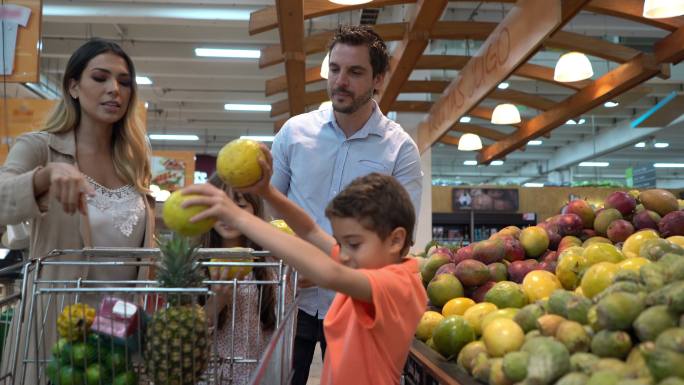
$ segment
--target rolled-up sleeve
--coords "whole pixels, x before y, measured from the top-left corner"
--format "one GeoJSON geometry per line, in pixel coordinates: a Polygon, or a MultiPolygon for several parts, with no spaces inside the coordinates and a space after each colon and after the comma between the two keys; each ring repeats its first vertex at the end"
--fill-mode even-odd
{"type": "Polygon", "coordinates": [[[38,216],[41,212],[35,198],[33,180],[34,174],[39,166],[43,166],[47,159],[47,148],[42,140],[35,135],[21,135],[9,151],[5,164],[0,167],[0,225],[14,224],[38,216]]]}
{"type": "Polygon", "coordinates": [[[422,192],[422,180],[423,174],[421,168],[420,156],[416,144],[411,140],[406,140],[401,146],[398,152],[394,170],[392,174],[402,185],[408,192],[415,209],[417,219],[419,215],[422,192]]]}

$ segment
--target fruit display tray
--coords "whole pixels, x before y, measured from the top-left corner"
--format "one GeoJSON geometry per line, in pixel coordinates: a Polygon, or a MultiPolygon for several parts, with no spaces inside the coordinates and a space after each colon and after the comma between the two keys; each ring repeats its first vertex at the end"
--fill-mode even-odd
{"type": "Polygon", "coordinates": [[[431,349],[424,343],[420,340],[414,339],[411,346],[408,359],[404,369],[404,380],[406,385],[482,385],[469,375],[454,362],[447,361],[440,355],[431,349]]]}

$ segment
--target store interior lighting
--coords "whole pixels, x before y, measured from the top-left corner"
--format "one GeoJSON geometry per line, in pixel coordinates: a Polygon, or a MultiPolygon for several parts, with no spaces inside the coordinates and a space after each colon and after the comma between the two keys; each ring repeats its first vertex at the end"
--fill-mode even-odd
{"type": "Polygon", "coordinates": [[[186,134],[150,134],[149,136],[150,140],[158,140],[179,141],[198,141],[199,139],[198,135],[186,134]]]}
{"type": "Polygon", "coordinates": [[[229,103],[224,105],[224,109],[228,111],[236,111],[257,112],[271,112],[271,105],[265,104],[235,104],[229,103]]]}
{"type": "Polygon", "coordinates": [[[657,148],[665,148],[669,147],[669,143],[665,142],[656,142],[655,144],[654,142],[654,147],[657,148]]]}
{"type": "Polygon", "coordinates": [[[475,134],[469,133],[464,133],[460,138],[458,144],[458,151],[474,151],[482,149],[482,142],[479,136],[475,134]]]}
{"type": "Polygon", "coordinates": [[[544,185],[543,183],[533,182],[528,182],[523,184],[523,187],[533,187],[535,188],[544,187],[544,185]]]}
{"type": "Polygon", "coordinates": [[[520,123],[521,121],[520,113],[515,105],[507,103],[503,103],[496,106],[492,114],[491,121],[492,124],[496,124],[507,125],[520,123]]]}
{"type": "Polygon", "coordinates": [[[460,124],[461,123],[470,123],[472,119],[470,119],[472,118],[468,116],[464,116],[459,119],[460,124]]]}
{"type": "Polygon", "coordinates": [[[151,79],[149,77],[145,76],[136,76],[136,84],[139,85],[152,85],[153,83],[151,79]]]}
{"type": "Polygon", "coordinates": [[[467,160],[463,162],[464,165],[469,166],[473,166],[477,165],[477,161],[475,160],[467,160]]]}
{"type": "Polygon", "coordinates": [[[588,79],[593,76],[593,69],[591,63],[584,53],[573,51],[562,55],[556,64],[554,72],[554,80],[560,82],[575,82],[588,79]]]}
{"type": "Polygon", "coordinates": [[[234,49],[210,48],[195,48],[195,55],[199,57],[231,58],[239,58],[260,59],[260,50],[234,49]]]}
{"type": "Polygon", "coordinates": [[[579,165],[581,167],[607,167],[611,164],[608,162],[598,162],[590,161],[580,162],[579,165]]]}
{"type": "Polygon", "coordinates": [[[654,162],[653,167],[658,168],[684,168],[684,163],[655,163],[654,162]]]}
{"type": "Polygon", "coordinates": [[[532,140],[528,141],[527,145],[534,146],[538,146],[542,145],[543,141],[541,140],[532,140]]]}
{"type": "Polygon", "coordinates": [[[634,147],[639,148],[644,148],[646,147],[646,143],[644,142],[639,142],[635,144],[634,147]]]}
{"type": "Polygon", "coordinates": [[[502,82],[496,87],[500,89],[505,89],[509,88],[510,84],[506,82],[502,82]]]}
{"type": "Polygon", "coordinates": [[[502,160],[495,160],[491,162],[490,161],[490,165],[495,166],[500,166],[504,164],[504,161],[502,160]]]}
{"type": "Polygon", "coordinates": [[[608,101],[604,103],[604,107],[609,108],[613,108],[618,106],[619,104],[618,102],[612,101],[608,101]]]}
{"type": "Polygon", "coordinates": [[[647,18],[670,18],[684,15],[684,0],[644,0],[643,16],[647,18]]]}
{"type": "Polygon", "coordinates": [[[322,64],[321,65],[320,76],[324,79],[328,79],[329,69],[329,53],[327,53],[323,60],[322,64]]]}

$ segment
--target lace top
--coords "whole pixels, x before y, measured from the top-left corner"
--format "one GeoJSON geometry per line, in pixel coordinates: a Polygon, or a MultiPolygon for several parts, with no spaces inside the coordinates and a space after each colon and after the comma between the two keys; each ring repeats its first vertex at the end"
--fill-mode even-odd
{"type": "Polygon", "coordinates": [[[84,175],[95,191],[95,196],[88,198],[88,211],[92,234],[93,246],[106,247],[141,247],[144,237],[146,217],[144,198],[133,186],[129,185],[114,189],[110,189],[101,185],[89,176],[84,175]]]}

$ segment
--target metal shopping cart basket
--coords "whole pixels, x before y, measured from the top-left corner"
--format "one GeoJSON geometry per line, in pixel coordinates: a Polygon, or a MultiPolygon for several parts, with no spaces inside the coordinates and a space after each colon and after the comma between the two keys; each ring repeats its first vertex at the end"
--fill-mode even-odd
{"type": "MultiPolygon", "coordinates": [[[[280,261],[268,258],[269,252],[261,251],[225,249],[198,249],[201,264],[208,268],[239,268],[251,270],[264,269],[270,273],[258,280],[253,272],[242,279],[214,281],[207,278],[201,288],[160,288],[155,281],[135,279],[103,279],[129,269],[153,269],[160,249],[94,248],[80,250],[55,250],[48,255],[23,265],[23,280],[20,293],[0,301],[0,306],[12,308],[14,316],[6,336],[0,369],[0,385],[79,385],[83,384],[116,385],[153,384],[151,375],[147,371],[150,359],[158,363],[180,362],[183,367],[191,360],[190,379],[178,384],[247,384],[272,336],[282,335],[285,323],[291,330],[286,333],[290,341],[283,342],[291,346],[294,327],[292,321],[284,323],[287,303],[294,303],[296,273],[280,261]],[[188,311],[185,318],[154,318],[179,303],[204,310],[206,317],[188,311]],[[51,269],[88,272],[72,279],[52,279],[56,275],[46,273],[51,269]],[[261,319],[264,310],[275,312],[275,324],[272,330],[263,330],[261,319]],[[272,300],[267,307],[263,304],[269,287],[272,300]],[[221,258],[224,262],[214,262],[210,258],[221,258]],[[221,295],[216,295],[217,288],[222,288],[221,295]]],[[[287,356],[286,366],[291,368],[291,356],[287,356]]]]}

